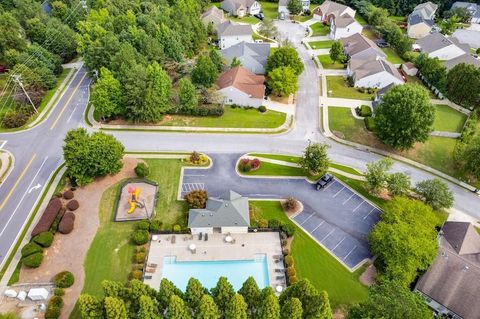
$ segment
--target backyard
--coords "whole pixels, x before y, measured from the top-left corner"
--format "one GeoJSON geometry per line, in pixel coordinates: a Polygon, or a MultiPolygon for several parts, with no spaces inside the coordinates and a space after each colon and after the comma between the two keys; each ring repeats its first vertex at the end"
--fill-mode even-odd
{"type": "Polygon", "coordinates": [[[435,105],[436,111],[434,126],[434,130],[438,131],[457,132],[461,132],[467,118],[467,115],[457,111],[450,107],[446,105],[435,105]]]}
{"type": "Polygon", "coordinates": [[[318,22],[311,25],[310,26],[311,30],[312,28],[312,36],[325,36],[329,34],[330,32],[330,27],[331,26],[327,25],[322,24],[324,23],[318,22]]]}
{"type": "Polygon", "coordinates": [[[327,76],[327,87],[328,93],[327,91],[329,97],[338,98],[346,98],[364,100],[371,100],[375,93],[364,93],[360,92],[357,88],[353,87],[349,87],[346,80],[343,76],[327,76]]]}
{"type": "Polygon", "coordinates": [[[327,40],[323,41],[316,41],[308,42],[308,43],[312,49],[330,49],[334,41],[332,40],[327,40]]]}
{"type": "Polygon", "coordinates": [[[393,64],[401,64],[405,62],[392,48],[388,47],[387,48],[383,48],[381,49],[387,56],[386,60],[393,64]]]}
{"type": "Polygon", "coordinates": [[[332,61],[330,57],[330,55],[319,55],[318,58],[324,69],[344,69],[345,67],[343,63],[335,62],[332,61]]]}

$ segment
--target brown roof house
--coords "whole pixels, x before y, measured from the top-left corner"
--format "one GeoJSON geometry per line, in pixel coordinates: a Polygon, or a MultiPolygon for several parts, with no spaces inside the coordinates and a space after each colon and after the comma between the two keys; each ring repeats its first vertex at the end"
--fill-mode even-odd
{"type": "Polygon", "coordinates": [[[355,10],[345,5],[328,0],[323,2],[320,6],[316,7],[313,12],[313,18],[321,21],[330,23],[332,19],[334,19],[343,16],[349,16],[353,18],[355,15],[355,10]]]}
{"type": "Polygon", "coordinates": [[[421,293],[425,298],[430,307],[435,310],[435,312],[448,318],[453,318],[476,319],[480,318],[480,236],[469,222],[459,222],[449,221],[444,224],[439,237],[439,252],[435,260],[426,273],[421,277],[416,286],[415,290],[421,293]]]}
{"type": "Polygon", "coordinates": [[[217,81],[217,85],[219,89],[218,92],[222,94],[224,98],[224,103],[230,105],[235,104],[241,106],[251,106],[257,108],[263,104],[265,91],[264,80],[265,82],[265,77],[261,75],[257,75],[251,72],[242,66],[239,66],[222,73],[217,81]]]}
{"type": "Polygon", "coordinates": [[[201,19],[205,26],[208,26],[209,24],[213,25],[214,29],[220,24],[226,21],[225,17],[224,16],[224,11],[214,6],[210,8],[202,14],[201,19]]]}

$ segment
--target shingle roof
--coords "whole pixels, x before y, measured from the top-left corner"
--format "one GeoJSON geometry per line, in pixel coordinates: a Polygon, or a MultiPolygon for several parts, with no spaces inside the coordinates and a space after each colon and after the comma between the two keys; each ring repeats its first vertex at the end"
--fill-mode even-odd
{"type": "Polygon", "coordinates": [[[218,198],[209,198],[205,209],[189,209],[188,228],[207,227],[250,227],[249,207],[248,200],[249,199],[231,190],[218,198]]]}
{"type": "Polygon", "coordinates": [[[422,51],[424,51],[428,53],[434,52],[440,49],[447,47],[451,45],[456,45],[448,38],[447,38],[442,34],[438,32],[437,32],[427,35],[427,36],[417,40],[416,42],[422,49],[422,51]]]}
{"type": "Polygon", "coordinates": [[[434,21],[430,19],[426,19],[422,17],[422,16],[418,14],[413,13],[408,16],[408,24],[409,26],[416,25],[422,23],[424,23],[431,27],[434,25],[434,21]]]}
{"type": "Polygon", "coordinates": [[[210,8],[201,15],[202,19],[209,16],[213,16],[218,19],[223,19],[224,17],[224,11],[214,6],[213,6],[210,8]]]}
{"type": "Polygon", "coordinates": [[[457,65],[462,63],[469,64],[476,66],[478,68],[480,68],[480,59],[476,58],[475,58],[468,53],[465,53],[465,54],[450,60],[446,61],[444,61],[444,66],[449,70],[456,66],[457,65]]]}
{"type": "Polygon", "coordinates": [[[263,98],[265,93],[265,89],[264,85],[265,77],[260,75],[256,75],[245,68],[241,66],[239,66],[232,69],[221,74],[218,79],[217,82],[218,87],[221,89],[232,86],[245,93],[255,98],[263,98]]]}
{"type": "Polygon", "coordinates": [[[415,7],[412,13],[412,15],[415,11],[415,13],[420,15],[425,19],[432,19],[435,14],[436,10],[438,9],[438,5],[431,2],[427,2],[419,4],[415,7]]]}
{"type": "Polygon", "coordinates": [[[251,7],[256,0],[223,0],[231,3],[234,5],[235,9],[236,10],[241,7],[244,6],[242,7],[248,8],[246,7],[251,7]]]}
{"type": "Polygon", "coordinates": [[[323,13],[324,15],[328,15],[333,14],[336,18],[340,15],[349,7],[345,5],[331,1],[327,0],[322,3],[319,7],[315,8],[314,13],[323,13]]]}
{"type": "Polygon", "coordinates": [[[355,80],[359,80],[368,76],[377,74],[381,72],[385,71],[389,73],[400,80],[404,80],[399,72],[392,64],[381,58],[373,60],[368,60],[362,59],[352,58],[349,63],[350,69],[353,72],[355,80]]]}
{"type": "Polygon", "coordinates": [[[255,60],[264,66],[266,66],[268,57],[270,53],[270,44],[266,43],[248,43],[243,41],[219,52],[229,61],[233,60],[234,57],[239,58],[244,56],[248,56],[255,60]]]}
{"type": "Polygon", "coordinates": [[[478,16],[480,13],[480,8],[478,4],[467,2],[454,2],[451,8],[464,8],[471,12],[473,16],[478,16]]]}
{"type": "Polygon", "coordinates": [[[356,33],[348,37],[340,39],[344,47],[345,53],[352,56],[359,53],[371,48],[375,50],[377,56],[386,57],[386,54],[371,40],[365,37],[359,33],[356,33]]]}
{"type": "Polygon", "coordinates": [[[439,254],[429,269],[420,279],[417,284],[416,289],[466,319],[472,319],[477,318],[480,311],[480,304],[478,301],[478,293],[480,290],[480,253],[474,253],[480,240],[479,236],[471,224],[463,222],[446,222],[442,229],[443,233],[440,237],[440,243],[439,254]],[[467,253],[458,254],[458,251],[462,252],[465,248],[467,253]]]}
{"type": "Polygon", "coordinates": [[[253,30],[251,25],[247,24],[238,24],[229,20],[222,23],[217,26],[217,32],[218,36],[228,36],[245,35],[249,35],[253,34],[253,30]]]}
{"type": "Polygon", "coordinates": [[[350,25],[355,22],[355,19],[349,15],[347,14],[345,14],[341,16],[336,18],[335,20],[335,24],[336,26],[341,28],[346,27],[350,25]]]}

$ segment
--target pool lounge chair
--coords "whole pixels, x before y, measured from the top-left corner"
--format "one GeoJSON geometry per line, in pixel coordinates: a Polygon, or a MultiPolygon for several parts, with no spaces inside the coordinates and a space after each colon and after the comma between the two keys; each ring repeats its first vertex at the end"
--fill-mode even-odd
{"type": "Polygon", "coordinates": [[[156,269],[154,268],[147,268],[145,272],[148,273],[155,273],[156,269]]]}
{"type": "Polygon", "coordinates": [[[208,233],[205,233],[205,237],[204,240],[207,241],[208,241],[208,233]]]}
{"type": "Polygon", "coordinates": [[[285,269],[280,269],[279,268],[275,269],[275,272],[278,273],[284,273],[285,271],[285,269]]]}
{"type": "Polygon", "coordinates": [[[171,244],[175,244],[176,240],[176,236],[174,234],[171,238],[171,244]]]}
{"type": "Polygon", "coordinates": [[[201,231],[198,236],[198,240],[202,240],[203,234],[201,231]]]}
{"type": "Polygon", "coordinates": [[[285,278],[285,276],[276,276],[276,280],[281,280],[285,278]]]}

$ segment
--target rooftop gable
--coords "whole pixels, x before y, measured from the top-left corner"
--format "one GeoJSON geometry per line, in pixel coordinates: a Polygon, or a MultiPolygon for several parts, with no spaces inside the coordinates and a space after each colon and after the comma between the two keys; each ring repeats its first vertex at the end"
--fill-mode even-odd
{"type": "Polygon", "coordinates": [[[254,98],[264,98],[265,89],[264,85],[265,77],[260,75],[256,75],[240,65],[225,72],[220,75],[217,81],[217,86],[221,89],[232,86],[254,98]]]}

